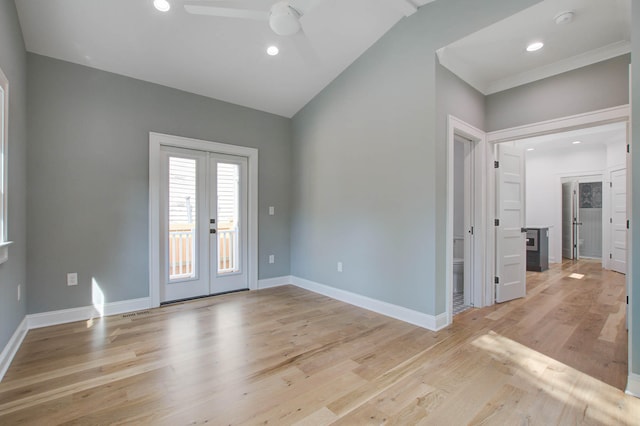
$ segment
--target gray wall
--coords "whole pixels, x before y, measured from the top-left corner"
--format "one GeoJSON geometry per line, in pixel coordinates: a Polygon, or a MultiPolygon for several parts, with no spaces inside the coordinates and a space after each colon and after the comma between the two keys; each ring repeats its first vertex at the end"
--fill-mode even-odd
{"type": "Polygon", "coordinates": [[[28,54],[28,109],[30,124],[28,159],[28,279],[30,291],[27,310],[32,313],[91,305],[91,281],[94,276],[104,292],[107,302],[146,297],[148,293],[148,136],[150,131],[259,148],[259,278],[289,275],[289,215],[291,131],[289,119],[105,72],[33,54],[28,54]],[[79,272],[79,286],[66,287],[66,272],[79,272]],[[276,216],[268,216],[268,205],[276,206],[276,216]],[[277,262],[270,266],[267,261],[269,254],[275,254],[277,262]]]}
{"type": "Polygon", "coordinates": [[[0,66],[9,81],[8,166],[8,238],[15,242],[9,248],[9,260],[0,266],[0,351],[3,349],[26,314],[26,161],[26,54],[14,2],[10,0],[0,0],[0,66]],[[20,302],[17,301],[17,287],[22,284],[22,297],[20,302]]]}
{"type": "Polygon", "coordinates": [[[571,71],[542,80],[490,95],[486,97],[486,131],[493,131],[546,120],[627,104],[629,99],[628,83],[629,79],[628,66],[630,62],[630,54],[622,56],[571,71]]]}
{"type": "Polygon", "coordinates": [[[535,3],[531,0],[486,0],[480,8],[474,0],[447,0],[428,4],[393,28],[293,118],[292,274],[300,277],[430,314],[438,314],[444,311],[444,253],[440,253],[444,236],[445,177],[437,177],[445,161],[446,146],[436,129],[444,124],[437,113],[435,50],[535,3]],[[336,272],[336,261],[344,261],[344,273],[336,272]]]}
{"type": "MultiPolygon", "coordinates": [[[[640,376],[640,196],[634,196],[640,186],[640,108],[632,108],[632,186],[635,190],[632,194],[632,215],[631,219],[632,255],[632,266],[633,270],[632,281],[631,319],[632,327],[630,337],[632,348],[632,357],[629,361],[631,372],[640,376]]],[[[640,5],[636,2],[632,2],[632,58],[640,58],[640,5]]],[[[631,75],[632,83],[632,103],[640,106],[640,67],[637,63],[633,66],[631,75]]]]}

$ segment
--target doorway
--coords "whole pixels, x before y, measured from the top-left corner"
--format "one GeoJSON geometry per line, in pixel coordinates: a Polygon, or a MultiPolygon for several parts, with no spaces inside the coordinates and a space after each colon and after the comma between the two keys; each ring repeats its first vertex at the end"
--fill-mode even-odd
{"type": "Polygon", "coordinates": [[[239,290],[248,289],[247,263],[247,162],[247,158],[188,149],[163,146],[161,150],[161,226],[164,231],[161,237],[161,263],[162,283],[160,295],[161,303],[239,290]]]}
{"type": "Polygon", "coordinates": [[[475,204],[475,194],[473,190],[473,179],[475,165],[473,159],[474,142],[460,135],[455,134],[454,139],[454,172],[453,241],[453,315],[463,312],[472,306],[474,288],[473,284],[474,278],[472,273],[474,260],[475,216],[473,208],[475,204]]]}
{"type": "Polygon", "coordinates": [[[155,133],[150,133],[149,146],[149,288],[152,308],[166,302],[245,289],[258,289],[258,149],[155,133]]]}
{"type": "Polygon", "coordinates": [[[589,259],[602,259],[603,247],[603,193],[602,176],[591,176],[564,178],[562,182],[562,257],[570,260],[589,259]]]}
{"type": "Polygon", "coordinates": [[[447,150],[448,165],[447,170],[447,216],[446,239],[446,324],[452,323],[454,312],[454,298],[459,299],[456,307],[459,311],[465,307],[482,307],[491,303],[487,302],[484,283],[487,271],[486,258],[486,225],[485,202],[486,175],[482,166],[486,158],[486,150],[485,133],[455,117],[448,115],[447,150]]]}

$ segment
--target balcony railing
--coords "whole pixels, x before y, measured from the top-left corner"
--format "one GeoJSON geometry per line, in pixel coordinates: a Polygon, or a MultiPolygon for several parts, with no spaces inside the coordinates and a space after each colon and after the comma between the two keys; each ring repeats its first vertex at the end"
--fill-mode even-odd
{"type": "Polygon", "coordinates": [[[239,249],[238,242],[238,234],[237,229],[228,229],[224,230],[218,229],[218,274],[237,272],[239,270],[238,265],[238,261],[239,257],[238,253],[239,249]]]}
{"type": "MultiPolygon", "coordinates": [[[[187,279],[195,277],[195,234],[194,230],[181,230],[169,230],[169,280],[175,280],[187,279]]],[[[218,239],[218,274],[232,273],[239,271],[239,256],[238,233],[238,229],[218,229],[217,233],[218,239]]]]}
{"type": "Polygon", "coordinates": [[[194,261],[195,245],[194,231],[193,230],[174,230],[169,232],[169,275],[171,280],[190,278],[195,276],[194,261]]]}

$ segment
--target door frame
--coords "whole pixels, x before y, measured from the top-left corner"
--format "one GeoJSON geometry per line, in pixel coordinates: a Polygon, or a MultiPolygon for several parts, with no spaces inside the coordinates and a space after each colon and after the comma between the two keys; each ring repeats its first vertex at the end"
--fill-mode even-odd
{"type": "MultiPolygon", "coordinates": [[[[608,245],[606,240],[605,225],[607,215],[608,201],[606,199],[609,195],[606,183],[604,170],[595,170],[591,171],[575,172],[556,174],[559,179],[560,183],[572,182],[576,182],[576,191],[579,191],[579,183],[597,182],[601,182],[603,191],[602,224],[601,223],[602,235],[601,252],[602,250],[601,264],[604,269],[608,269],[606,261],[606,253],[608,253],[608,245]]],[[[582,258],[579,254],[579,244],[574,254],[576,256],[573,260],[578,260],[582,258]]],[[[573,235],[576,242],[579,240],[579,233],[578,236],[573,235]]],[[[579,205],[579,199],[577,199],[575,204],[579,205]]],[[[562,252],[559,260],[562,262],[562,252]]],[[[587,257],[586,259],[591,259],[587,257]]]]}
{"type": "MultiPolygon", "coordinates": [[[[531,137],[591,127],[618,122],[627,122],[627,142],[630,147],[629,152],[632,148],[632,141],[630,131],[631,109],[630,104],[615,107],[519,126],[487,133],[487,145],[489,152],[488,158],[493,161],[496,143],[506,142],[531,137]]],[[[626,289],[629,300],[627,306],[627,320],[629,332],[628,360],[633,359],[632,322],[628,320],[633,317],[632,309],[633,297],[631,284],[633,269],[630,260],[632,256],[632,248],[631,239],[628,231],[627,236],[626,289]]],[[[485,163],[487,174],[487,217],[495,217],[495,182],[493,170],[489,163],[485,163]]],[[[627,154],[627,217],[631,219],[632,213],[631,193],[632,195],[631,178],[632,172],[630,158],[630,154],[627,154]]],[[[488,265],[492,274],[495,275],[495,238],[492,232],[488,232],[488,256],[491,260],[488,265]]],[[[488,285],[492,289],[495,294],[494,285],[488,285]]],[[[630,378],[632,372],[629,370],[630,378]]]]}
{"type": "MultiPolygon", "coordinates": [[[[488,161],[485,165],[487,173],[487,217],[495,217],[495,178],[492,165],[495,155],[495,144],[550,134],[620,122],[630,123],[630,104],[615,107],[534,123],[528,124],[487,133],[488,161]]],[[[487,264],[490,271],[490,276],[495,276],[495,237],[489,228],[487,232],[488,254],[490,260],[487,264]]],[[[629,290],[631,266],[627,260],[627,292],[631,296],[629,290]]],[[[493,300],[495,300],[495,287],[491,284],[489,292],[493,294],[493,300]]],[[[630,259],[631,253],[630,250],[627,254],[627,259],[630,259]]],[[[626,213],[630,217],[631,212],[629,208],[626,213]]],[[[628,139],[629,145],[632,140],[628,139]]]]}
{"type": "Polygon", "coordinates": [[[256,290],[258,286],[258,150],[254,148],[232,145],[165,134],[150,132],[149,137],[149,293],[152,307],[160,306],[160,235],[161,231],[160,216],[158,208],[160,197],[160,146],[167,146],[243,157],[247,158],[247,216],[248,225],[247,229],[248,245],[247,249],[248,259],[248,284],[250,290],[256,290]]]}
{"type": "Polygon", "coordinates": [[[469,209],[474,218],[474,247],[470,250],[473,255],[472,263],[474,267],[472,284],[473,304],[476,307],[486,306],[486,301],[483,297],[484,291],[483,277],[486,277],[485,250],[486,237],[485,232],[487,227],[485,214],[486,186],[484,169],[486,150],[486,140],[484,132],[452,115],[448,115],[447,122],[447,179],[446,232],[445,278],[446,282],[445,303],[447,326],[453,322],[453,240],[454,236],[453,223],[454,201],[454,140],[456,135],[461,136],[470,141],[471,150],[470,159],[474,166],[472,179],[473,187],[468,189],[474,193],[473,204],[469,209]]]}

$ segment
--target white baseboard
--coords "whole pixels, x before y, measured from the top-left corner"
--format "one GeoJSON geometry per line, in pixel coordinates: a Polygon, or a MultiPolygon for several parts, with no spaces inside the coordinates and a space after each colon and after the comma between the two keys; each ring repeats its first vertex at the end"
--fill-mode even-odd
{"type": "Polygon", "coordinates": [[[292,284],[292,276],[283,276],[267,279],[263,279],[258,281],[258,289],[263,289],[276,287],[286,285],[292,284]]]}
{"type": "Polygon", "coordinates": [[[292,284],[298,287],[353,305],[387,316],[407,322],[432,331],[437,331],[447,326],[447,317],[445,313],[435,316],[423,313],[400,306],[370,298],[365,296],[321,284],[294,276],[292,276],[292,284]]]}
{"type": "MultiPolygon", "coordinates": [[[[82,307],[42,313],[26,315],[3,350],[0,354],[0,382],[4,376],[21,344],[28,331],[32,329],[78,321],[82,321],[102,316],[96,308],[92,306],[82,307]]],[[[115,315],[142,310],[149,309],[151,305],[151,299],[147,297],[145,298],[136,299],[114,302],[105,304],[103,308],[104,316],[115,315]]]]}
{"type": "Polygon", "coordinates": [[[0,380],[1,382],[12,361],[28,331],[28,322],[26,316],[19,325],[12,336],[9,340],[4,349],[0,354],[0,380]]]}
{"type": "Polygon", "coordinates": [[[640,398],[640,375],[638,374],[630,373],[628,377],[628,379],[626,391],[627,394],[640,398]]]}
{"type": "MultiPolygon", "coordinates": [[[[102,316],[96,307],[90,306],[27,315],[28,325],[28,329],[32,329],[61,324],[78,321],[83,321],[102,316]]],[[[104,305],[103,310],[104,316],[114,315],[141,310],[149,309],[151,305],[151,301],[149,297],[122,301],[108,303],[104,305]]]]}

